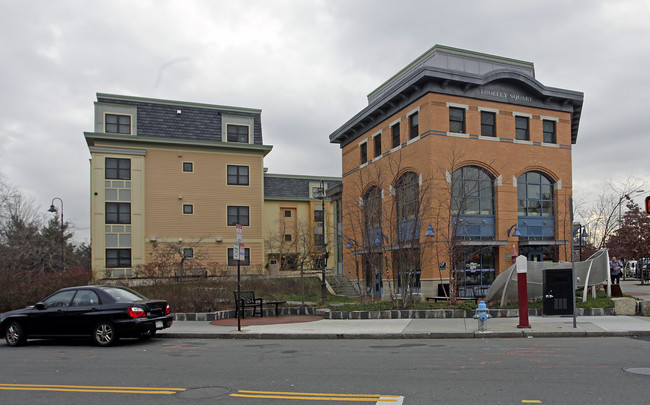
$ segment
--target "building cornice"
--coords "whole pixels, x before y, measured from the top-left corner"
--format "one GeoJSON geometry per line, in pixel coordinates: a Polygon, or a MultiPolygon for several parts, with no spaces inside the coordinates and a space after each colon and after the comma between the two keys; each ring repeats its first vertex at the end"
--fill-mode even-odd
{"type": "Polygon", "coordinates": [[[97,93],[96,95],[97,99],[107,99],[119,101],[140,102],[156,104],[179,106],[183,106],[212,109],[227,111],[248,113],[261,114],[262,110],[260,109],[240,107],[219,105],[203,103],[181,101],[150,98],[133,96],[119,95],[103,93],[97,93]]]}
{"type": "Polygon", "coordinates": [[[314,175],[296,175],[286,174],[264,173],[264,177],[284,178],[295,179],[304,179],[317,181],[321,180],[328,181],[326,180],[333,181],[341,181],[341,177],[316,176],[314,175]]]}
{"type": "Polygon", "coordinates": [[[571,131],[572,143],[576,144],[578,129],[584,96],[581,92],[545,86],[534,78],[532,63],[444,47],[436,46],[410,64],[369,95],[369,102],[367,106],[330,135],[330,143],[338,143],[343,147],[356,139],[368,130],[427,94],[431,93],[470,98],[486,101],[566,112],[571,114],[571,131]],[[443,68],[427,62],[437,51],[443,51],[448,54],[457,54],[470,58],[476,57],[483,61],[491,62],[496,61],[501,64],[482,74],[477,74],[467,70],[443,68]],[[532,97],[509,98],[503,99],[492,96],[495,92],[489,89],[500,86],[508,86],[519,89],[532,97]]]}
{"type": "Polygon", "coordinates": [[[118,144],[127,145],[130,147],[171,147],[190,148],[209,149],[217,151],[235,153],[260,153],[266,156],[272,149],[273,145],[244,144],[231,142],[232,143],[214,141],[214,142],[191,140],[184,140],[167,138],[147,137],[131,135],[105,134],[105,133],[84,132],[84,136],[89,148],[99,142],[103,147],[105,143],[116,145],[118,144]]]}

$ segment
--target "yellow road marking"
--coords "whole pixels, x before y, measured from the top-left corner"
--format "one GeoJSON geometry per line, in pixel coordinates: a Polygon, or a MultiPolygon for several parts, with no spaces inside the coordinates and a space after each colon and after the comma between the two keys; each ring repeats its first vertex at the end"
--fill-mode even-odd
{"type": "Polygon", "coordinates": [[[522,403],[542,403],[542,401],[538,400],[522,400],[522,403]]]}
{"type": "Polygon", "coordinates": [[[47,391],[70,392],[84,392],[107,393],[124,393],[147,394],[174,394],[186,390],[183,388],[167,388],[145,387],[117,387],[95,386],[58,385],[30,384],[0,384],[0,390],[12,390],[35,391],[47,391]]]}
{"type": "Polygon", "coordinates": [[[343,394],[321,393],[307,393],[285,392],[253,391],[249,390],[240,390],[236,393],[230,394],[231,397],[261,398],[270,399],[290,399],[313,400],[347,401],[362,402],[376,402],[380,401],[385,402],[397,402],[397,399],[402,397],[391,395],[379,395],[357,394],[343,394]]]}
{"type": "Polygon", "coordinates": [[[275,392],[263,391],[241,390],[237,391],[241,393],[266,394],[273,394],[296,395],[321,396],[343,396],[366,397],[391,397],[396,398],[399,396],[389,395],[363,394],[340,394],[318,393],[314,393],[292,392],[275,392]]]}

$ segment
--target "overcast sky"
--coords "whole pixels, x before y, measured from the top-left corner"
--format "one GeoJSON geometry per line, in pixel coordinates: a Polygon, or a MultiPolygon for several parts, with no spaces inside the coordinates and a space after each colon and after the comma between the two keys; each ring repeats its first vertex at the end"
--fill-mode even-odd
{"type": "Polygon", "coordinates": [[[650,183],[650,141],[647,136],[650,125],[650,1],[630,1],[377,1],[332,0],[192,1],[58,1],[0,0],[0,175],[34,201],[45,214],[53,197],[63,198],[65,219],[73,223],[78,241],[89,239],[89,154],[82,132],[93,131],[93,103],[98,92],[255,108],[261,109],[264,143],[274,147],[264,162],[272,173],[341,176],[341,158],[339,146],[328,142],[331,133],[367,105],[366,95],[435,44],[439,44],[533,62],[537,78],[543,85],[584,92],[584,106],[576,145],[573,150],[574,192],[580,195],[597,195],[604,181],[636,177],[650,183]]]}

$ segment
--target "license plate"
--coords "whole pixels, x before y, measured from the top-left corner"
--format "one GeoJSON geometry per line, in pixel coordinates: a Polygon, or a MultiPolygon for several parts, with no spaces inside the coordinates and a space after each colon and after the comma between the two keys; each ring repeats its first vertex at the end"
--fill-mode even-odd
{"type": "Polygon", "coordinates": [[[155,323],[156,329],[161,329],[165,326],[163,326],[163,321],[156,321],[155,323]]]}

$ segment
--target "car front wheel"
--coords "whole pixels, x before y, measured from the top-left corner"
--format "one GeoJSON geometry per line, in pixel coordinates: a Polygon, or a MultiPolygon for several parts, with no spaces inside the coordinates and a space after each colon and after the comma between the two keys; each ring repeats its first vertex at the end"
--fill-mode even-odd
{"type": "Polygon", "coordinates": [[[5,338],[8,345],[13,347],[21,345],[25,343],[26,339],[26,334],[24,330],[20,324],[16,322],[11,322],[6,329],[5,334],[5,338]]]}
{"type": "Polygon", "coordinates": [[[100,322],[94,327],[92,336],[95,344],[99,346],[108,346],[112,345],[116,343],[118,339],[115,329],[112,323],[107,321],[100,322]]]}

